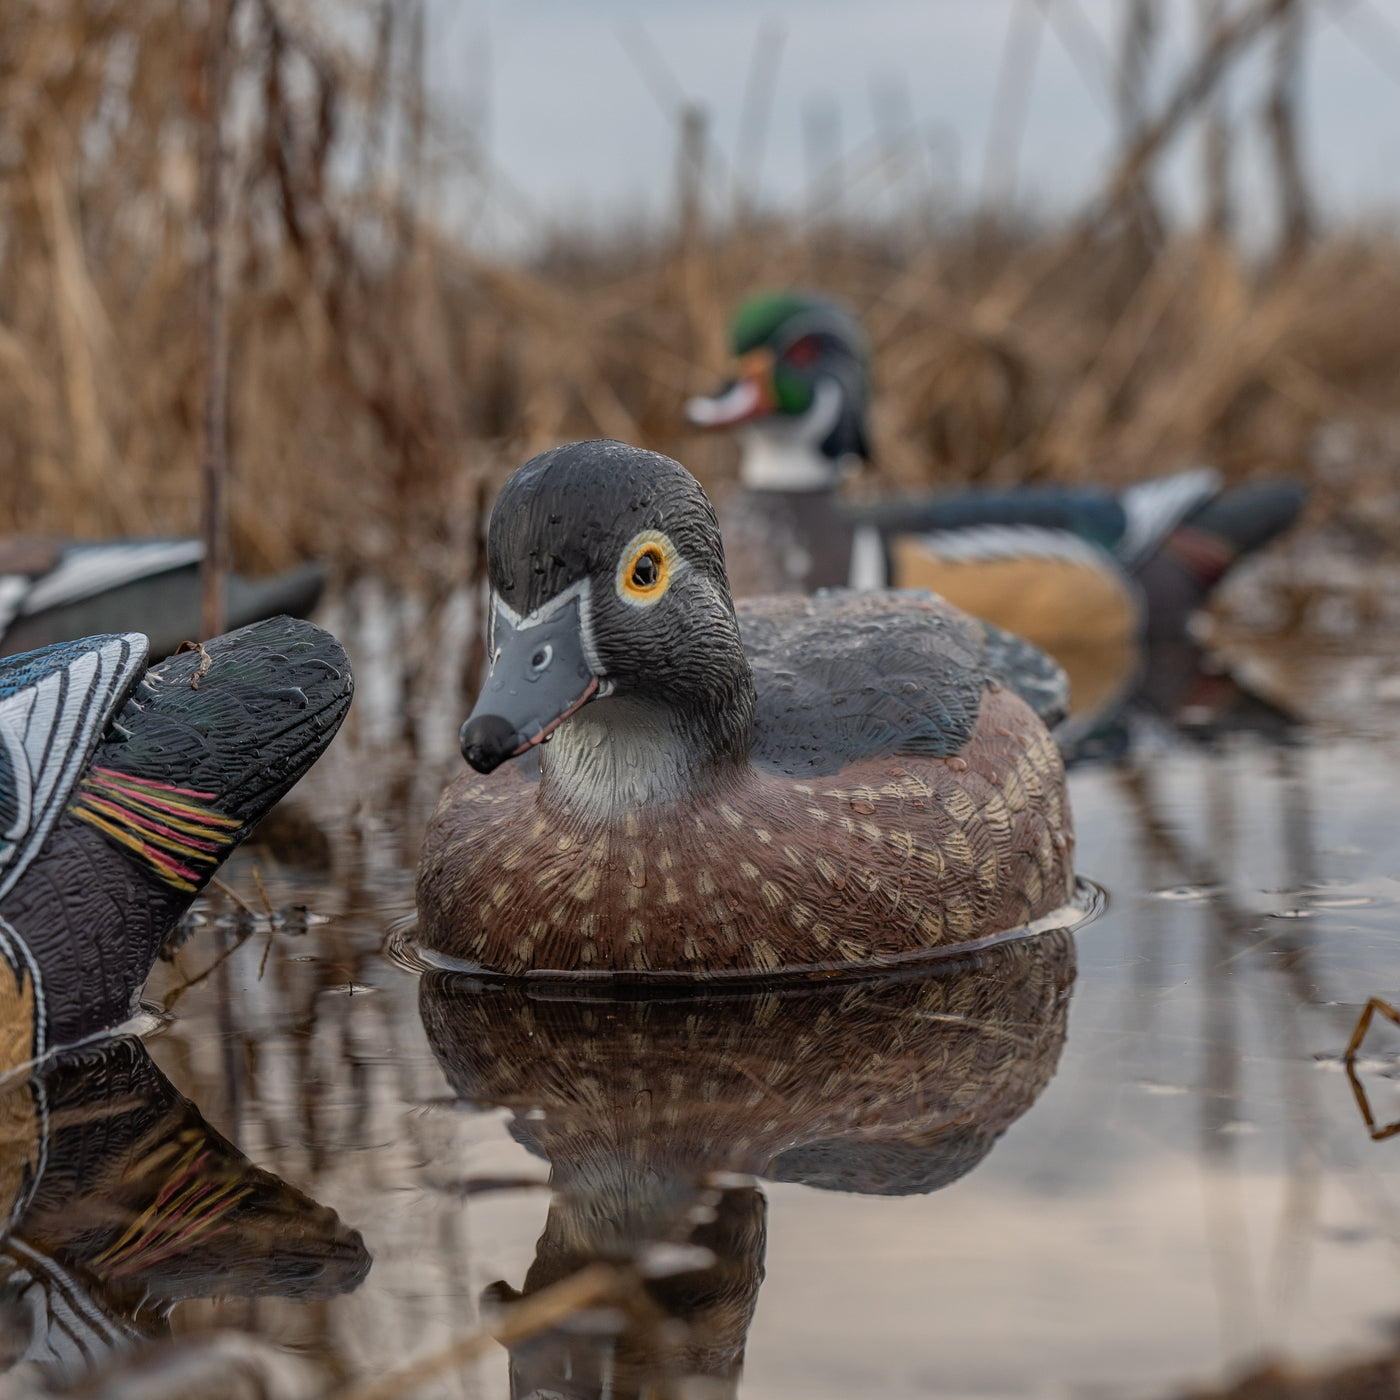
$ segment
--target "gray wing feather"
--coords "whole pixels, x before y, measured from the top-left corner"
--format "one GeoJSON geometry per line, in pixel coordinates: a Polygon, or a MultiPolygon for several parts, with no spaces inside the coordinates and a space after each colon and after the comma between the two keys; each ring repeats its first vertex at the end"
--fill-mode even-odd
{"type": "Polygon", "coordinates": [[[983,692],[989,680],[1003,683],[1038,709],[1062,703],[1068,687],[1059,668],[1028,644],[968,616],[930,593],[906,591],[856,592],[838,588],[813,595],[740,600],[736,607],[744,647],[754,672],[756,703],[753,761],[760,767],[792,776],[830,774],[859,759],[903,753],[933,757],[955,755],[964,747],[976,724],[983,692]]]}
{"type": "Polygon", "coordinates": [[[1049,728],[1058,724],[1068,715],[1071,696],[1068,676],[1058,662],[1028,641],[989,623],[982,623],[985,633],[984,663],[990,675],[1025,700],[1049,728]]]}

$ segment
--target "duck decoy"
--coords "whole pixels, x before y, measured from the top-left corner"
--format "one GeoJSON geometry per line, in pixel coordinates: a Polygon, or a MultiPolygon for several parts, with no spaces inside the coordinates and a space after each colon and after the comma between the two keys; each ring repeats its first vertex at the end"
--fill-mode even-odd
{"type": "Polygon", "coordinates": [[[735,991],[610,996],[594,985],[544,990],[524,981],[490,988],[477,979],[431,970],[420,983],[420,1011],[429,1043],[456,1095],[472,1104],[507,1111],[510,1136],[550,1165],[548,1217],[520,1291],[502,1280],[487,1291],[496,1304],[527,1297],[599,1260],[636,1279],[635,1291],[604,1321],[596,1315],[511,1347],[511,1395],[597,1400],[604,1396],[734,1393],[687,1386],[688,1378],[709,1377],[727,1387],[737,1382],[763,1274],[767,1232],[764,1180],[858,1194],[908,1196],[942,1190],[978,1167],[1007,1129],[1030,1109],[1056,1072],[1076,970],[1073,935],[1056,930],[909,973],[822,984],[808,982],[735,991]]]}
{"type": "Polygon", "coordinates": [[[731,602],[717,517],[699,483],[671,458],[611,441],[554,448],[520,467],[504,484],[489,525],[490,674],[460,737],[472,769],[447,787],[426,833],[418,877],[419,943],[438,954],[508,975],[549,972],[698,976],[769,973],[780,968],[849,968],[867,959],[916,955],[994,936],[1060,909],[1073,893],[1071,822],[1061,758],[1045,727],[1065,706],[1064,673],[1037,649],[926,594],[846,591],[731,602]],[[514,766],[482,778],[543,742],[536,784],[514,766]]]}
{"type": "Polygon", "coordinates": [[[204,1120],[197,1107],[174,1090],[138,1039],[124,1036],[53,1055],[29,1074],[11,1076],[0,1087],[0,1281],[7,1347],[0,1368],[5,1395],[51,1394],[82,1383],[94,1367],[108,1368],[123,1354],[169,1334],[174,1305],[198,1297],[324,1299],[358,1287],[371,1262],[363,1240],[331,1211],[252,1163],[204,1120]]]}
{"type": "MultiPolygon", "coordinates": [[[[0,536],[0,657],[88,635],[142,631],[148,638],[148,654],[155,660],[172,653],[184,639],[198,634],[200,618],[202,542],[190,539],[150,539],[95,543],[0,536]]],[[[314,562],[265,579],[249,579],[235,573],[226,580],[226,618],[230,630],[279,615],[305,617],[316,605],[324,584],[324,570],[314,562]]]]}
{"type": "Polygon", "coordinates": [[[0,1075],[122,1023],[131,1015],[147,973],[181,915],[230,852],[325,750],[347,711],[353,686],[347,656],[332,636],[306,622],[279,617],[227,634],[148,669],[144,635],[95,636],[0,661],[0,1075]]]}
{"type": "MultiPolygon", "coordinates": [[[[729,331],[739,375],[715,396],[691,399],[686,413],[696,427],[736,429],[741,439],[740,492],[725,515],[725,529],[734,594],[804,591],[841,584],[929,588],[965,610],[1025,637],[1067,663],[1078,652],[1183,636],[1190,617],[1236,560],[1266,544],[1290,526],[1305,504],[1302,487],[1281,478],[1222,490],[1218,473],[1203,468],[1114,491],[1062,487],[956,492],[859,507],[843,504],[837,490],[850,469],[871,459],[867,416],[869,351],[861,326],[848,311],[827,297],[782,292],[756,296],[738,307],[729,331]]],[[[1084,666],[1071,668],[1078,690],[1081,670],[1091,685],[1108,686],[1084,666]]]]}

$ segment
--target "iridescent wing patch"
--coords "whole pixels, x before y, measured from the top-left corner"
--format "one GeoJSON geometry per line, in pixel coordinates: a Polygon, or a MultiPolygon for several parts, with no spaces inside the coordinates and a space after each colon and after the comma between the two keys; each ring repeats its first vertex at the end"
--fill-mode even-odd
{"type": "Polygon", "coordinates": [[[82,782],[70,811],[138,856],[159,878],[182,892],[193,893],[203,884],[242,836],[243,823],[219,812],[211,804],[218,794],[137,777],[96,764],[82,782]]]}

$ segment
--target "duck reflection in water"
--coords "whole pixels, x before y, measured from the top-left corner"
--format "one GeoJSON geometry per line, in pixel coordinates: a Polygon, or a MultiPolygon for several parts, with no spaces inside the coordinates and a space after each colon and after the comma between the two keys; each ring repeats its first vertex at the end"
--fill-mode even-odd
{"type": "Polygon", "coordinates": [[[1030,1107],[1054,1073],[1062,1046],[1075,965],[1072,935],[1059,930],[956,959],[916,975],[648,999],[594,997],[577,985],[489,984],[445,972],[426,974],[419,1004],[430,1042],[455,1091],[468,1101],[512,1111],[511,1134],[550,1164],[553,1203],[521,1291],[499,1282],[487,1294],[501,1303],[532,1295],[596,1260],[617,1263],[638,1281],[625,1307],[590,1314],[511,1350],[512,1397],[606,1397],[734,1394],[764,1268],[767,1211],[759,1179],[877,1195],[924,1194],[950,1185],[983,1160],[1000,1134],[1030,1107]]]}
{"type": "Polygon", "coordinates": [[[12,1078],[0,1087],[0,1203],[6,1218],[0,1244],[0,1369],[4,1394],[46,1393],[143,1341],[168,1334],[171,1309],[184,1300],[215,1297],[325,1298],[357,1287],[371,1262],[360,1236],[331,1211],[252,1163],[210,1126],[156,1067],[141,1041],[125,1037],[53,1057],[29,1078],[12,1078]]]}

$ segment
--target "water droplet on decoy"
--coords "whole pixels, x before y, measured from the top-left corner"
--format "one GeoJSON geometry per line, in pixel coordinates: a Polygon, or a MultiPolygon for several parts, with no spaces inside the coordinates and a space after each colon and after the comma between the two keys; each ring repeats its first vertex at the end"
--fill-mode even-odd
{"type": "Polygon", "coordinates": [[[872,803],[863,800],[853,800],[850,804],[851,808],[856,812],[865,815],[870,815],[875,813],[875,807],[872,803]]]}
{"type": "Polygon", "coordinates": [[[271,692],[276,698],[288,700],[299,709],[309,708],[309,699],[302,688],[293,686],[278,689],[271,692]]]}
{"type": "Polygon", "coordinates": [[[967,770],[968,765],[966,760],[955,756],[947,759],[947,766],[955,772],[963,772],[967,770]]]}

